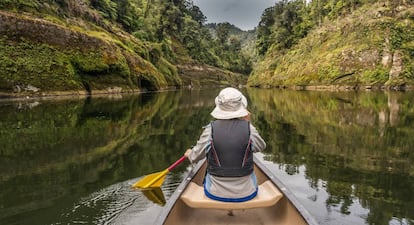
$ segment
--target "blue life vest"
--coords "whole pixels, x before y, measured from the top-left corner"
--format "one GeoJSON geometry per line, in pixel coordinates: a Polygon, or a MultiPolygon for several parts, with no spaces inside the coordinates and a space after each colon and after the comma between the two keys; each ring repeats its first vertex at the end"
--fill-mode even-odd
{"type": "Polygon", "coordinates": [[[211,123],[212,134],[211,147],[207,154],[208,165],[207,170],[211,175],[222,177],[237,177],[246,176],[252,173],[254,164],[253,161],[253,153],[251,148],[250,131],[250,124],[248,121],[237,119],[233,119],[231,120],[216,120],[211,123]]]}

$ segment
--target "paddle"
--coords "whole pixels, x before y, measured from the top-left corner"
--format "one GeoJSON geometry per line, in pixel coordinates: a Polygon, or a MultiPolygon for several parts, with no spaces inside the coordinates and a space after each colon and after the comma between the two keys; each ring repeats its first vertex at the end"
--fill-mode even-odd
{"type": "Polygon", "coordinates": [[[186,156],[183,156],[166,169],[160,172],[150,174],[146,176],[139,181],[135,183],[132,187],[135,188],[139,188],[143,189],[150,188],[156,188],[161,186],[164,181],[165,177],[168,173],[169,172],[181,163],[186,159],[186,156]]]}
{"type": "Polygon", "coordinates": [[[164,195],[160,187],[156,187],[156,188],[147,189],[143,189],[142,192],[147,198],[148,199],[155,203],[159,205],[164,206],[166,202],[164,195]]]}

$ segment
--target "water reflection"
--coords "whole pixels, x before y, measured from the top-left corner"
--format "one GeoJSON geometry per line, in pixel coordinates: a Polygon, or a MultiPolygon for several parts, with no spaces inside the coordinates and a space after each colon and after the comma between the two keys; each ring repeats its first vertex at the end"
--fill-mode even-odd
{"type": "MultiPolygon", "coordinates": [[[[163,201],[158,192],[154,203],[139,191],[131,189],[131,185],[143,176],[166,168],[197,140],[203,126],[211,120],[210,114],[218,90],[194,90],[143,94],[136,96],[120,96],[111,99],[98,97],[57,101],[45,100],[10,102],[0,102],[0,224],[115,224],[151,224],[161,208],[157,203],[163,201]]],[[[272,162],[269,166],[292,190],[321,224],[407,224],[414,224],[414,154],[411,149],[414,144],[414,107],[412,101],[414,93],[297,92],[282,90],[268,90],[248,89],[243,91],[249,98],[249,110],[253,112],[252,121],[269,144],[263,157],[272,162]]],[[[169,198],[186,172],[187,163],[178,167],[167,176],[161,190],[165,199],[169,198]]]]}
{"type": "MultiPolygon", "coordinates": [[[[313,190],[325,190],[328,194],[325,201],[327,214],[333,209],[338,210],[341,215],[360,216],[352,213],[352,208],[361,207],[369,209],[365,219],[367,224],[390,224],[398,218],[402,221],[409,221],[401,224],[413,224],[414,200],[414,154],[412,150],[414,130],[413,129],[414,108],[411,102],[414,93],[362,93],[348,92],[344,93],[308,92],[298,92],[274,90],[254,90],[249,90],[250,96],[254,103],[257,125],[272,147],[267,149],[267,159],[273,161],[281,166],[287,174],[293,175],[299,172],[302,165],[306,168],[304,174],[313,190]]],[[[317,193],[309,199],[318,198],[317,193]]],[[[321,219],[327,215],[320,215],[321,219]]]]}
{"type": "Polygon", "coordinates": [[[149,189],[141,190],[142,192],[147,198],[148,199],[154,203],[159,205],[164,206],[166,202],[163,192],[161,188],[157,187],[158,188],[153,188],[149,189]]]}
{"type": "MultiPolygon", "coordinates": [[[[208,109],[203,108],[204,101],[199,98],[199,92],[194,91],[182,99],[183,92],[171,93],[167,92],[111,99],[103,98],[93,98],[59,101],[41,101],[35,106],[29,102],[2,102],[0,106],[0,145],[0,224],[60,224],[72,221],[91,223],[97,215],[106,210],[109,204],[87,204],[88,207],[72,207],[84,198],[112,185],[166,168],[170,162],[178,158],[198,134],[202,123],[207,123],[209,119],[208,109]],[[68,217],[64,216],[68,210],[77,212],[68,217]],[[192,126],[186,126],[192,120],[192,126]]],[[[181,180],[180,175],[171,175],[169,180],[181,180]]],[[[183,172],[185,165],[176,171],[183,172]]],[[[140,205],[144,202],[139,200],[136,204],[140,205]]]]}

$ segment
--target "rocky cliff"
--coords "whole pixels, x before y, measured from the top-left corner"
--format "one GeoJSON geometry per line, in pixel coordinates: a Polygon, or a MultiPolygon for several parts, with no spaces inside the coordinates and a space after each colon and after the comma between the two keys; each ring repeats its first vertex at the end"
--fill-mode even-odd
{"type": "Polygon", "coordinates": [[[108,92],[131,91],[143,89],[158,89],[181,85],[181,81],[175,68],[167,62],[157,59],[152,62],[146,59],[157,51],[124,33],[112,34],[102,30],[85,29],[85,27],[75,26],[71,24],[55,23],[47,20],[24,15],[0,11],[0,59],[0,89],[4,92],[20,92],[26,90],[37,92],[65,91],[84,92],[101,91],[108,92]],[[161,74],[154,64],[158,64],[167,68],[169,74],[161,74]],[[27,89],[31,86],[36,88],[27,89]],[[118,38],[119,34],[123,39],[118,38]]]}
{"type": "MultiPolygon", "coordinates": [[[[155,90],[192,85],[206,85],[209,79],[203,79],[207,82],[199,82],[198,70],[190,66],[183,65],[184,70],[178,68],[177,63],[167,59],[163,52],[163,43],[146,42],[138,38],[114,25],[100,26],[77,17],[62,18],[30,13],[20,13],[0,10],[0,96],[7,97],[32,95],[81,94],[131,92],[147,90],[155,90]]],[[[232,84],[245,83],[247,78],[239,74],[231,73],[212,66],[201,65],[209,69],[210,75],[214,77],[212,84],[232,84]],[[218,76],[219,82],[214,81],[218,76]]],[[[190,58],[187,63],[194,64],[190,58]]]]}

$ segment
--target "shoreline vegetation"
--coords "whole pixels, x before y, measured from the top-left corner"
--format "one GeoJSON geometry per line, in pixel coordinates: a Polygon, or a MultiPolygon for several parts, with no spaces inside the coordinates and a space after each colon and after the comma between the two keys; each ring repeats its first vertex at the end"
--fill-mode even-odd
{"type": "MultiPolygon", "coordinates": [[[[128,0],[116,1],[104,0],[84,1],[65,0],[57,2],[48,2],[33,0],[0,2],[0,19],[2,23],[0,27],[0,98],[12,97],[66,95],[89,95],[152,91],[191,86],[220,85],[238,85],[247,83],[247,75],[250,71],[250,62],[241,54],[240,41],[231,46],[227,42],[223,44],[213,38],[208,28],[203,26],[205,18],[197,6],[183,4],[187,1],[168,2],[155,0],[150,4],[145,0],[132,1],[128,0]]],[[[225,28],[223,39],[227,41],[229,29],[236,29],[228,24],[225,28]]]]}
{"type": "Polygon", "coordinates": [[[320,3],[297,0],[279,2],[265,10],[256,29],[251,31],[243,31],[229,23],[205,24],[207,20],[199,8],[190,1],[136,0],[68,0],[56,1],[23,0],[0,2],[0,98],[32,98],[36,97],[110,95],[191,88],[204,88],[212,86],[246,86],[260,88],[271,88],[319,91],[414,91],[414,1],[396,2],[387,0],[327,1],[320,3]]]}
{"type": "Polygon", "coordinates": [[[306,5],[302,0],[287,1],[281,1],[274,6],[266,10],[258,27],[258,45],[262,58],[255,67],[249,78],[248,84],[252,86],[290,86],[295,85],[316,87],[320,85],[332,87],[344,86],[338,89],[383,89],[396,90],[413,89],[408,86],[414,84],[414,1],[388,1],[384,0],[376,1],[369,0],[347,1],[312,1],[306,5]]]}
{"type": "MultiPolygon", "coordinates": [[[[224,87],[227,85],[212,85],[208,86],[200,86],[194,87],[188,86],[178,87],[173,87],[156,90],[141,90],[137,89],[133,90],[129,89],[124,91],[114,91],[116,88],[104,90],[95,90],[91,92],[85,91],[61,91],[39,92],[32,92],[12,93],[0,92],[0,101],[14,101],[40,99],[65,99],[82,98],[94,97],[117,98],[122,98],[123,95],[131,95],[142,94],[152,92],[160,92],[180,90],[180,89],[201,90],[213,87],[224,87]]],[[[244,85],[238,85],[237,88],[250,88],[273,89],[283,89],[299,91],[326,91],[330,92],[367,91],[383,92],[392,91],[402,92],[407,91],[414,91],[414,85],[390,86],[360,85],[356,86],[350,85],[290,85],[251,87],[244,85]]],[[[230,86],[236,86],[235,84],[230,86]]]]}

